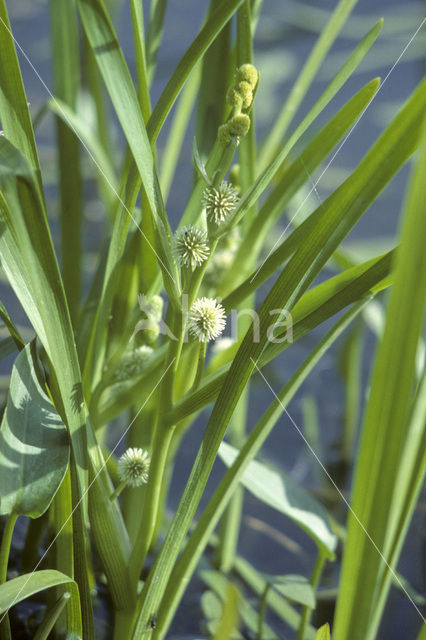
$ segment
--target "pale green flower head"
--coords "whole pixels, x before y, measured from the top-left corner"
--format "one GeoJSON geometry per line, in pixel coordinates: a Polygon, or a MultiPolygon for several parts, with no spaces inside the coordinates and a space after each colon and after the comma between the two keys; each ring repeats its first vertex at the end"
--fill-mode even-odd
{"type": "Polygon", "coordinates": [[[210,186],[205,189],[202,202],[205,208],[208,219],[218,224],[224,221],[229,214],[234,211],[239,201],[238,191],[230,183],[223,181],[218,187],[210,186]]]}
{"type": "Polygon", "coordinates": [[[189,225],[177,230],[174,237],[174,251],[177,259],[180,265],[195,268],[201,265],[204,261],[208,259],[210,251],[207,240],[207,234],[199,227],[195,225],[189,225]]]}
{"type": "Polygon", "coordinates": [[[201,342],[207,342],[216,338],[223,332],[226,324],[226,320],[225,311],[222,305],[212,298],[202,297],[194,302],[190,309],[189,314],[188,326],[189,332],[201,342]]]}
{"type": "Polygon", "coordinates": [[[138,487],[148,482],[148,476],[150,464],[150,458],[148,452],[140,448],[128,448],[118,461],[118,474],[121,483],[125,483],[132,487],[138,487]]]}

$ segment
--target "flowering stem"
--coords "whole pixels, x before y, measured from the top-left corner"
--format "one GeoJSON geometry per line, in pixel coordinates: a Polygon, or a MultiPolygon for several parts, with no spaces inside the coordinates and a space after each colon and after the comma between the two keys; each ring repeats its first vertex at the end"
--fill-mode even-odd
{"type": "Polygon", "coordinates": [[[173,392],[175,375],[181,353],[185,329],[185,325],[182,316],[177,310],[173,310],[173,333],[176,338],[170,341],[165,367],[165,373],[160,387],[158,407],[160,407],[153,435],[151,463],[142,516],[134,547],[131,554],[129,566],[130,578],[136,592],[140,573],[142,569],[153,538],[158,514],[158,509],[161,502],[161,489],[168,457],[168,453],[174,430],[174,426],[165,421],[164,417],[173,404],[173,392]]]}
{"type": "Polygon", "coordinates": [[[200,342],[198,352],[198,363],[196,372],[193,384],[191,390],[192,392],[196,390],[200,383],[204,370],[204,366],[206,355],[207,346],[207,342],[200,342]]]}
{"type": "Polygon", "coordinates": [[[113,502],[120,494],[127,485],[127,482],[123,480],[124,481],[120,482],[116,489],[111,493],[110,498],[111,502],[113,502]]]}
{"type": "MultiPolygon", "coordinates": [[[[322,549],[319,549],[317,557],[312,573],[310,580],[310,583],[314,590],[315,590],[318,585],[322,572],[326,559],[326,555],[322,549]]],[[[311,617],[312,609],[308,606],[305,605],[302,610],[302,612],[297,638],[297,640],[304,640],[306,629],[311,617]]]]}
{"type": "Polygon", "coordinates": [[[194,301],[197,296],[199,290],[209,261],[215,250],[218,243],[218,239],[211,240],[210,249],[210,254],[208,259],[193,272],[192,277],[189,284],[188,291],[188,307],[191,307],[194,301]]]}
{"type": "MultiPolygon", "coordinates": [[[[10,514],[7,518],[4,529],[2,539],[0,551],[0,584],[6,583],[8,562],[12,538],[14,527],[18,516],[14,514],[10,514]]],[[[11,633],[8,615],[4,613],[2,622],[0,624],[0,636],[1,640],[11,640],[11,633]]]]}

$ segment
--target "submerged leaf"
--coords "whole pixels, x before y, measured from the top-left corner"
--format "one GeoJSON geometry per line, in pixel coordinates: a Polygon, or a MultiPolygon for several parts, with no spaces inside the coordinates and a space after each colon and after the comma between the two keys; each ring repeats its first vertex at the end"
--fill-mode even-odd
{"type": "Polygon", "coordinates": [[[66,428],[52,403],[40,384],[37,374],[35,360],[35,351],[32,345],[27,345],[17,357],[12,370],[9,393],[0,431],[0,515],[12,513],[37,518],[47,510],[64,477],[69,462],[69,446],[66,428]]]}

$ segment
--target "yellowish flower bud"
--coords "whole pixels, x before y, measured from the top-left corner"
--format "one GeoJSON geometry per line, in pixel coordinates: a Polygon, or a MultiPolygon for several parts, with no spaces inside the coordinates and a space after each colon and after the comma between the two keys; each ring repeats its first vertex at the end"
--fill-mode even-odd
{"type": "Polygon", "coordinates": [[[251,64],[247,63],[242,65],[237,71],[237,81],[244,81],[248,83],[253,90],[255,88],[258,81],[259,74],[255,66],[251,64]]]}
{"type": "Polygon", "coordinates": [[[234,87],[232,87],[228,90],[227,95],[227,101],[229,105],[235,108],[240,109],[243,107],[243,97],[239,91],[234,87]]]}
{"type": "Polygon", "coordinates": [[[245,110],[250,106],[253,100],[253,94],[252,87],[249,83],[245,81],[240,81],[237,86],[237,90],[242,100],[242,106],[245,110]]]}
{"type": "Polygon", "coordinates": [[[218,132],[218,139],[220,143],[224,146],[228,146],[230,144],[231,140],[231,134],[229,130],[228,124],[224,124],[219,127],[218,132]]]}
{"type": "Polygon", "coordinates": [[[248,115],[244,114],[240,114],[233,117],[228,123],[229,132],[232,136],[236,136],[240,137],[246,135],[250,127],[250,119],[248,115]]]}

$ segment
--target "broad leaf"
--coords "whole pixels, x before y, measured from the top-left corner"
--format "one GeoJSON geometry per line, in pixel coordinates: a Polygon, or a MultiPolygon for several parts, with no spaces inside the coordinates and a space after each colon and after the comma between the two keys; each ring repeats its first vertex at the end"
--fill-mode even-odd
{"type": "Polygon", "coordinates": [[[265,576],[265,578],[272,586],[276,590],[282,595],[288,599],[308,607],[312,609],[315,608],[315,593],[313,588],[308,579],[301,575],[291,575],[275,576],[265,576]]]}
{"type": "Polygon", "coordinates": [[[64,477],[69,462],[69,446],[66,428],[40,383],[36,371],[34,347],[27,345],[17,357],[12,371],[9,394],[0,432],[0,514],[4,515],[12,513],[37,518],[47,510],[64,477]]]}
{"type": "Polygon", "coordinates": [[[16,350],[16,345],[12,337],[8,337],[0,341],[0,362],[11,354],[16,350]]]}
{"type": "MultiPolygon", "coordinates": [[[[312,496],[295,482],[290,476],[276,472],[258,461],[251,461],[241,477],[241,482],[246,489],[263,502],[291,519],[308,533],[320,547],[324,548],[329,557],[333,556],[337,543],[337,539],[331,529],[326,511],[312,496]]],[[[219,456],[229,468],[237,458],[239,450],[222,441],[219,450],[219,456]]]]}

